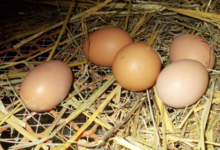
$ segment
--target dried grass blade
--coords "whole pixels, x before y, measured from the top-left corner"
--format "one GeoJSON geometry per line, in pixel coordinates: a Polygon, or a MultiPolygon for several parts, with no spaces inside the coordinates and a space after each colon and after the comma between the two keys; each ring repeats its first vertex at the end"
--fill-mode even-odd
{"type": "MultiPolygon", "coordinates": [[[[81,19],[81,24],[83,32],[86,34],[86,39],[87,37],[88,38],[88,37],[87,33],[87,29],[86,29],[84,21],[85,19],[86,18],[95,12],[96,12],[100,9],[107,5],[111,0],[107,0],[104,2],[99,4],[95,7],[92,9],[91,10],[91,11],[84,15],[81,19]]],[[[88,53],[86,57],[88,58],[89,52],[89,46],[87,51],[88,53]]],[[[87,41],[89,45],[89,41],[87,40],[87,41]]]]}
{"type": "Polygon", "coordinates": [[[69,5],[69,10],[63,24],[61,31],[55,44],[53,47],[52,52],[51,50],[49,57],[48,55],[47,61],[50,61],[57,47],[62,36],[67,24],[68,23],[71,12],[74,5],[74,0],[72,0],[72,2],[70,6],[69,5]]]}
{"type": "Polygon", "coordinates": [[[140,108],[138,108],[138,109],[135,116],[134,120],[134,124],[132,130],[132,135],[130,136],[135,137],[137,136],[137,128],[139,120],[140,112],[140,108]]]}
{"type": "MultiPolygon", "coordinates": [[[[26,123],[19,119],[13,115],[11,115],[10,117],[13,121],[14,119],[14,123],[15,122],[20,125],[20,126],[25,127],[26,123]]],[[[3,102],[1,100],[0,102],[0,111],[4,114],[8,114],[8,112],[4,106],[3,102]]],[[[18,110],[17,108],[15,111],[18,110]]]]}
{"type": "Polygon", "coordinates": [[[144,150],[142,149],[137,147],[132,144],[121,137],[113,137],[115,138],[111,138],[114,140],[116,144],[121,145],[124,147],[128,148],[126,149],[137,150],[144,150]]]}
{"type": "Polygon", "coordinates": [[[211,19],[218,21],[220,21],[220,15],[215,13],[210,13],[198,11],[187,9],[183,9],[175,8],[165,7],[165,9],[171,10],[179,13],[186,14],[192,17],[198,17],[196,16],[201,17],[203,17],[211,19]]]}
{"type": "Polygon", "coordinates": [[[86,61],[81,61],[83,62],[80,62],[68,64],[69,67],[73,67],[81,65],[86,64],[86,61]]]}
{"type": "Polygon", "coordinates": [[[130,12],[132,3],[132,0],[130,0],[129,4],[128,8],[129,6],[127,13],[125,24],[125,28],[123,29],[127,30],[129,17],[130,16],[130,12]]]}
{"type": "Polygon", "coordinates": [[[172,19],[166,17],[166,19],[167,19],[179,25],[184,26],[190,29],[193,29],[194,30],[205,34],[210,36],[212,35],[208,33],[204,31],[203,31],[191,26],[187,25],[183,23],[181,23],[172,19]]]}
{"type": "Polygon", "coordinates": [[[53,136],[54,138],[55,133],[54,133],[49,136],[43,138],[39,140],[33,142],[29,142],[22,144],[16,145],[11,147],[12,150],[19,149],[21,149],[31,147],[38,144],[42,143],[52,138],[53,136]]]}
{"type": "MultiPolygon", "coordinates": [[[[130,6],[134,9],[138,9],[136,10],[140,9],[144,9],[149,10],[159,11],[163,9],[164,7],[162,5],[152,4],[133,4],[130,6]]],[[[125,8],[127,7],[127,3],[112,3],[107,5],[106,6],[106,7],[117,8],[125,8]]]]}
{"type": "Polygon", "coordinates": [[[156,90],[156,88],[154,85],[154,91],[157,103],[158,106],[161,113],[161,114],[164,113],[165,120],[166,124],[166,129],[171,132],[174,133],[174,129],[173,128],[174,126],[170,117],[166,109],[165,108],[164,104],[159,97],[156,90]]]}
{"type": "Polygon", "coordinates": [[[118,90],[116,94],[115,103],[119,103],[121,95],[121,90],[122,88],[119,84],[118,90]]]}
{"type": "Polygon", "coordinates": [[[3,86],[11,84],[15,84],[19,83],[23,81],[23,79],[14,79],[16,80],[4,81],[0,81],[0,86],[3,86]]]}
{"type": "Polygon", "coordinates": [[[135,12],[123,11],[117,12],[119,11],[97,11],[99,12],[95,12],[91,15],[109,15],[113,14],[117,16],[117,17],[121,17],[119,16],[123,17],[124,17],[124,16],[129,14],[129,16],[132,15],[139,14],[152,13],[156,11],[147,11],[135,12]]]}
{"type": "Polygon", "coordinates": [[[133,139],[133,140],[138,142],[142,144],[150,147],[156,149],[160,150],[163,149],[149,144],[144,141],[137,139],[133,137],[128,136],[130,137],[129,138],[133,139]]]}
{"type": "Polygon", "coordinates": [[[207,122],[211,106],[213,97],[214,88],[215,82],[212,82],[211,91],[212,91],[210,95],[209,99],[204,96],[202,96],[206,98],[206,103],[203,111],[201,116],[200,127],[200,135],[199,148],[197,149],[200,149],[200,146],[202,150],[205,150],[205,139],[204,135],[207,122]]]}
{"type": "Polygon", "coordinates": [[[167,149],[167,141],[166,128],[165,113],[164,115],[165,109],[164,111],[165,107],[161,107],[161,110],[162,114],[161,112],[162,120],[162,127],[163,141],[163,149],[167,149]]]}
{"type": "Polygon", "coordinates": [[[159,32],[159,31],[158,29],[148,43],[150,46],[152,45],[156,38],[159,32]]]}
{"type": "Polygon", "coordinates": [[[117,91],[117,86],[109,95],[106,99],[106,100],[102,102],[102,103],[99,107],[83,125],[68,141],[69,142],[67,142],[63,145],[55,148],[52,150],[63,150],[67,148],[72,144],[70,143],[73,143],[84,130],[90,125],[99,114],[105,107],[115,95],[117,91]]]}
{"type": "MultiPolygon", "coordinates": [[[[30,40],[32,40],[36,38],[44,33],[60,26],[63,25],[64,21],[62,21],[58,23],[48,27],[49,28],[43,29],[38,33],[35,32],[36,34],[30,37],[29,37],[27,41],[23,40],[23,41],[18,43],[18,44],[15,45],[17,48],[25,44],[30,40]]],[[[92,11],[94,8],[90,8],[92,9],[89,9],[72,17],[69,19],[71,24],[73,22],[77,19],[80,18],[86,14],[92,11]]]]}
{"type": "Polygon", "coordinates": [[[76,118],[77,116],[91,105],[105,90],[115,81],[115,79],[112,75],[109,80],[103,84],[104,85],[100,87],[86,102],[86,103],[81,104],[74,112],[74,113],[71,114],[66,120],[66,122],[72,121],[71,120],[76,118]]]}
{"type": "Polygon", "coordinates": [[[10,117],[12,116],[10,115],[13,115],[16,110],[21,106],[21,103],[19,104],[10,112],[5,116],[3,117],[5,118],[1,118],[0,127],[2,124],[3,123],[10,117]]]}
{"type": "Polygon", "coordinates": [[[32,31],[26,31],[25,33],[19,34],[8,39],[4,41],[2,41],[1,40],[0,45],[7,43],[8,43],[17,39],[19,39],[30,35],[34,34],[43,30],[45,30],[45,28],[49,27],[47,26],[42,26],[44,27],[39,27],[39,28],[32,31]]]}
{"type": "Polygon", "coordinates": [[[31,147],[35,145],[43,143],[50,139],[54,137],[55,133],[52,134],[37,141],[33,142],[29,142],[22,144],[16,145],[11,147],[10,149],[14,150],[17,149],[15,150],[20,149],[31,147]]]}
{"type": "MultiPolygon", "coordinates": [[[[18,73],[14,72],[12,72],[5,74],[1,74],[0,77],[0,79],[6,79],[6,75],[8,78],[8,79],[12,79],[25,77],[29,72],[16,72],[18,73]]],[[[71,68],[72,67],[73,67],[85,64],[87,62],[85,61],[81,61],[83,62],[72,63],[67,65],[71,68]]],[[[11,65],[12,66],[16,65],[18,64],[14,63],[11,65]]],[[[17,63],[19,64],[23,62],[24,61],[17,63]]],[[[6,66],[6,68],[9,67],[10,67],[10,66],[6,66]]],[[[17,80],[19,83],[20,81],[19,79],[19,81],[17,80]]]]}
{"type": "Polygon", "coordinates": [[[79,52],[79,49],[75,51],[73,55],[72,53],[72,57],[71,55],[65,62],[68,64],[71,59],[79,52]]]}
{"type": "Polygon", "coordinates": [[[155,122],[153,113],[150,101],[150,98],[148,90],[147,91],[148,104],[149,106],[151,119],[153,123],[154,128],[157,140],[156,141],[156,146],[160,146],[160,138],[158,132],[157,127],[155,122]]]}
{"type": "Polygon", "coordinates": [[[141,102],[140,102],[139,98],[135,103],[133,107],[132,107],[130,112],[115,126],[111,129],[103,136],[101,142],[100,140],[96,148],[96,149],[104,142],[109,138],[114,131],[118,129],[121,125],[125,123],[136,110],[137,109],[141,106],[144,101],[145,100],[141,100],[141,102]]]}
{"type": "MultiPolygon", "coordinates": [[[[211,125],[209,124],[208,123],[206,131],[205,136],[207,140],[207,141],[214,142],[214,133],[213,128],[216,124],[217,123],[217,119],[211,114],[209,118],[209,122],[213,123],[211,125]]],[[[214,150],[214,149],[213,145],[208,145],[207,148],[207,150],[214,150]]]]}
{"type": "MultiPolygon", "coordinates": [[[[6,121],[6,122],[20,133],[25,137],[29,139],[34,142],[39,140],[34,136],[28,132],[16,123],[10,118],[9,117],[6,121]]],[[[45,145],[43,145],[42,148],[46,150],[49,148],[45,145]]],[[[0,114],[0,118],[4,117],[4,115],[1,111],[0,114]]]]}
{"type": "MultiPolygon", "coordinates": [[[[220,97],[220,91],[218,90],[214,90],[214,96],[216,97],[220,97]]],[[[205,93],[210,94],[210,92],[208,91],[205,93]]]]}
{"type": "Polygon", "coordinates": [[[16,72],[18,73],[14,72],[9,72],[11,73],[1,74],[0,77],[2,79],[7,79],[6,77],[7,75],[8,79],[11,79],[22,77],[21,78],[26,76],[28,73],[29,72],[16,72]]]}
{"type": "MultiPolygon", "coordinates": [[[[27,60],[23,60],[18,62],[14,62],[10,64],[3,66],[0,67],[0,69],[4,69],[10,67],[23,63],[25,63],[25,61],[28,61],[47,52],[51,50],[52,50],[53,47],[51,47],[47,49],[38,53],[35,55],[26,59],[27,60]]],[[[85,15],[87,11],[85,11],[81,13],[80,14],[75,16],[71,18],[70,17],[70,22],[72,18],[72,22],[75,18],[78,18],[84,15],[84,13],[85,15]]],[[[66,43],[71,41],[73,39],[68,39],[60,43],[58,44],[61,45],[62,45],[66,43]]],[[[93,31],[100,28],[106,28],[104,27],[96,27],[90,30],[88,31],[93,31]]],[[[82,36],[84,33],[81,33],[75,36],[73,37],[76,38],[82,36]]],[[[62,25],[63,22],[59,23],[61,24],[56,24],[57,25],[56,27],[60,26],[61,25],[62,25]]],[[[48,31],[54,28],[56,28],[52,26],[51,28],[46,31],[48,31]]],[[[73,68],[76,64],[74,62],[73,68]]],[[[80,65],[81,63],[84,64],[84,61],[79,64],[80,65]]],[[[92,7],[91,11],[93,9],[92,7]]],[[[25,44],[24,42],[23,44],[25,44]]],[[[72,68],[72,65],[71,66],[72,68]]]]}
{"type": "Polygon", "coordinates": [[[44,33],[46,29],[44,29],[44,30],[39,32],[39,31],[37,32],[39,33],[33,32],[37,34],[33,34],[35,35],[29,37],[24,40],[22,40],[22,41],[18,43],[13,46],[15,50],[16,49],[20,47],[26,43],[27,43],[34,39],[38,37],[44,33]]]}
{"type": "MultiPolygon", "coordinates": [[[[194,143],[199,143],[199,140],[198,139],[186,138],[182,138],[168,135],[167,134],[168,140],[173,141],[185,142],[194,143]]],[[[207,141],[204,141],[205,145],[206,144],[217,146],[219,147],[220,145],[220,143],[211,142],[207,141]]]]}
{"type": "Polygon", "coordinates": [[[126,140],[135,146],[141,149],[145,150],[147,148],[145,146],[133,139],[134,137],[133,138],[129,136],[125,138],[126,140]]]}
{"type": "MultiPolygon", "coordinates": [[[[205,107],[205,103],[204,105],[202,105],[194,109],[194,112],[196,112],[201,110],[205,107]]],[[[212,104],[217,103],[219,103],[220,102],[220,98],[216,98],[212,100],[212,104]]]]}
{"type": "Polygon", "coordinates": [[[198,105],[200,102],[199,100],[190,110],[181,122],[181,123],[177,128],[181,129],[187,120],[193,112],[194,110],[195,112],[195,109],[198,105]]]}
{"type": "MultiPolygon", "coordinates": [[[[109,123],[105,121],[100,118],[99,120],[99,118],[95,118],[95,120],[94,121],[107,129],[111,129],[112,127],[109,123]]],[[[71,97],[71,100],[66,101],[69,102],[75,101],[73,102],[78,102],[78,101],[75,97],[71,97]]],[[[89,118],[92,116],[85,111],[83,112],[81,112],[89,118]]],[[[78,108],[79,107],[75,104],[71,104],[74,108],[78,108]]]]}
{"type": "MultiPolygon", "coordinates": [[[[0,67],[0,69],[3,69],[13,66],[23,63],[25,64],[25,62],[30,60],[47,52],[51,50],[53,48],[51,47],[47,49],[38,53],[35,55],[24,60],[18,62],[14,62],[10,64],[0,67]]],[[[64,41],[59,44],[60,45],[62,45],[70,41],[71,39],[64,41]]]]}
{"type": "MultiPolygon", "coordinates": [[[[62,117],[65,112],[67,108],[63,107],[61,111],[60,110],[59,114],[50,126],[51,127],[47,128],[46,132],[43,137],[44,138],[45,138],[50,135],[50,134],[56,125],[59,121],[61,117],[62,117]]],[[[35,150],[39,150],[43,144],[43,143],[39,144],[33,149],[35,150]]]]}
{"type": "Polygon", "coordinates": [[[145,21],[146,17],[146,13],[147,14],[146,12],[144,15],[139,21],[130,33],[130,36],[133,37],[136,32],[142,25],[145,21]]]}

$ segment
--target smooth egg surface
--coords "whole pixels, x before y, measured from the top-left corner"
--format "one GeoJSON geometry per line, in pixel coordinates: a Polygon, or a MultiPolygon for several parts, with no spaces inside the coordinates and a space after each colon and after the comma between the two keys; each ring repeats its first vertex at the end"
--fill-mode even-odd
{"type": "Polygon", "coordinates": [[[191,59],[196,60],[203,64],[206,68],[212,69],[214,67],[215,63],[215,55],[213,50],[207,42],[199,36],[191,34],[183,34],[178,36],[172,41],[169,51],[169,55],[171,62],[172,62],[183,59],[191,59]]]}
{"type": "Polygon", "coordinates": [[[150,46],[149,45],[142,42],[135,42],[137,43],[132,43],[122,48],[116,55],[112,66],[113,74],[117,82],[124,88],[133,91],[142,91],[147,89],[153,85],[154,85],[157,78],[161,70],[161,61],[159,56],[155,50],[150,46]]]}
{"type": "Polygon", "coordinates": [[[206,91],[208,84],[209,79],[208,74],[208,72],[204,66],[199,62],[194,60],[187,59],[183,60],[176,61],[170,64],[163,69],[159,75],[157,80],[156,83],[156,88],[158,95],[163,102],[168,105],[175,108],[180,108],[188,106],[194,103],[199,100],[206,91]]]}
{"type": "Polygon", "coordinates": [[[41,112],[47,111],[58,105],[67,95],[71,86],[72,82],[72,74],[71,70],[67,64],[61,61],[57,60],[50,60],[52,61],[45,62],[31,70],[28,74],[24,79],[21,85],[20,92],[20,97],[25,106],[32,111],[41,112]]]}
{"type": "Polygon", "coordinates": [[[133,41],[129,34],[125,31],[119,28],[115,27],[108,27],[110,28],[106,28],[100,29],[96,31],[89,35],[89,43],[88,40],[86,40],[83,45],[83,51],[85,56],[93,63],[100,66],[107,67],[111,67],[113,62],[113,60],[117,52],[123,47],[128,44],[132,43],[133,41]]]}

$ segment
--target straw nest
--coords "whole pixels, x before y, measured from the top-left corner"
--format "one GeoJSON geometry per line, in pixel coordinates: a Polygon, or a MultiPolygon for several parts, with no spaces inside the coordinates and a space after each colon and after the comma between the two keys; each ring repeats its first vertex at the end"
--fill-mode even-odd
{"type": "MultiPolygon", "coordinates": [[[[23,46],[29,44],[41,36],[49,34],[58,30],[56,41],[50,46],[41,51],[35,53],[22,55],[22,59],[15,59],[1,62],[1,69],[6,70],[4,74],[1,74],[1,98],[10,97],[11,103],[6,106],[3,101],[0,101],[0,134],[3,134],[6,130],[17,131],[22,135],[21,140],[17,141],[1,139],[1,143],[15,143],[10,149],[20,149],[31,147],[35,149],[51,149],[55,150],[66,149],[110,149],[112,150],[123,149],[143,150],[148,149],[196,149],[209,150],[220,149],[220,133],[219,128],[220,124],[219,107],[220,98],[219,65],[220,63],[218,58],[219,50],[219,35],[220,19],[219,10],[220,2],[217,0],[205,0],[147,1],[113,1],[109,0],[103,1],[79,1],[37,1],[41,6],[49,10],[39,11],[18,25],[14,24],[14,27],[5,26],[1,40],[2,55],[8,44],[12,43],[10,49],[19,53],[18,49],[23,46]],[[117,83],[111,73],[111,68],[100,67],[88,62],[82,53],[82,44],[91,32],[101,28],[109,27],[111,26],[117,26],[127,31],[135,41],[143,41],[151,45],[160,54],[164,67],[170,63],[168,55],[169,46],[174,37],[183,33],[190,33],[198,35],[205,39],[212,47],[215,51],[216,57],[216,64],[214,69],[209,72],[210,79],[207,91],[203,97],[194,105],[181,109],[175,109],[165,105],[158,97],[154,87],[142,92],[133,92],[122,88],[117,83]],[[64,61],[72,68],[78,69],[78,72],[74,72],[75,76],[73,87],[68,96],[59,106],[59,112],[52,110],[50,112],[40,113],[42,117],[49,114],[53,119],[46,128],[39,120],[35,118],[37,113],[26,110],[25,106],[21,103],[18,95],[21,82],[30,69],[42,62],[34,60],[38,57],[45,54],[48,54],[44,61],[55,59],[64,61]],[[38,125],[45,130],[41,133],[35,133],[31,128],[28,121],[31,117],[38,125]],[[74,121],[79,115],[86,115],[88,118],[81,127],[77,126],[74,121]],[[71,137],[67,137],[62,131],[65,127],[72,131],[71,137]],[[17,114],[24,110],[28,112],[26,116],[18,117],[17,114]],[[60,142],[53,142],[53,138],[59,139],[60,142]],[[22,68],[16,68],[19,64],[23,64],[22,68]],[[65,39],[61,37],[67,35],[65,39]],[[65,115],[67,111],[71,112],[65,115]],[[86,137],[91,140],[85,140],[86,137]]],[[[35,1],[29,1],[30,5],[35,1]]]]}

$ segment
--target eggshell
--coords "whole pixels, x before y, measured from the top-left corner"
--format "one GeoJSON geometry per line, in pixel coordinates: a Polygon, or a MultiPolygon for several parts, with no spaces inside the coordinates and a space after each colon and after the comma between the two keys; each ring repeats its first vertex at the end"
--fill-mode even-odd
{"type": "Polygon", "coordinates": [[[47,111],[58,105],[66,96],[68,94],[70,87],[72,83],[72,73],[68,65],[61,61],[56,60],[52,60],[52,61],[45,62],[31,70],[28,74],[24,79],[21,85],[20,92],[20,97],[25,106],[32,111],[41,112],[47,111]]]}
{"type": "Polygon", "coordinates": [[[113,66],[112,65],[113,74],[117,82],[123,87],[129,90],[134,91],[140,91],[145,90],[154,85],[159,74],[161,69],[161,63],[160,58],[156,51],[150,46],[146,44],[141,42],[136,42],[138,43],[132,43],[122,48],[116,55],[114,59],[113,66]]]}
{"type": "Polygon", "coordinates": [[[132,43],[133,41],[129,34],[123,30],[119,28],[114,27],[110,27],[108,28],[104,28],[96,31],[92,33],[89,37],[89,45],[87,40],[86,40],[83,45],[83,50],[84,54],[87,58],[88,55],[88,59],[95,64],[101,66],[108,67],[112,66],[113,60],[117,52],[123,47],[128,44],[132,43]],[[89,51],[89,56],[88,54],[89,51]]]}
{"type": "Polygon", "coordinates": [[[173,40],[170,46],[169,52],[169,56],[171,61],[172,62],[183,59],[191,59],[196,60],[203,64],[206,68],[212,69],[214,67],[215,63],[215,55],[213,50],[207,42],[199,36],[191,34],[183,34],[181,35],[180,35],[173,40]]]}
{"type": "Polygon", "coordinates": [[[170,64],[161,71],[156,82],[156,88],[158,95],[163,102],[168,105],[175,108],[180,108],[188,106],[194,103],[200,99],[202,95],[206,92],[207,87],[209,78],[208,73],[205,67],[199,62],[194,60],[187,59],[183,60],[176,61],[170,64]]]}

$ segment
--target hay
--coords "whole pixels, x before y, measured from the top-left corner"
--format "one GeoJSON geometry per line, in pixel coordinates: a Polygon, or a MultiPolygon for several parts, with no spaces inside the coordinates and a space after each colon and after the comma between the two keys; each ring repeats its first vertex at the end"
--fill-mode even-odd
{"type": "MultiPolygon", "coordinates": [[[[133,149],[137,150],[152,149],[206,149],[210,150],[219,149],[220,145],[220,134],[219,127],[220,123],[219,110],[220,97],[219,70],[219,34],[220,20],[219,9],[220,3],[217,1],[205,1],[201,0],[187,1],[129,1],[118,2],[109,0],[103,1],[89,1],[39,1],[43,7],[51,7],[47,10],[59,12],[60,17],[56,21],[50,20],[46,20],[42,25],[42,21],[31,26],[31,21],[35,19],[33,16],[26,24],[28,28],[21,28],[15,26],[17,32],[12,35],[4,35],[5,39],[0,42],[1,48],[0,53],[2,57],[12,51],[17,53],[18,58],[14,58],[7,60],[2,58],[0,68],[3,74],[0,74],[1,97],[0,106],[0,136],[6,131],[17,132],[21,135],[20,139],[16,141],[12,138],[8,141],[0,137],[0,143],[14,143],[9,149],[20,149],[32,147],[34,150],[45,149],[60,150],[69,149],[133,149]],[[163,103],[158,96],[154,86],[142,92],[133,92],[122,88],[115,80],[109,67],[100,67],[88,62],[82,51],[82,44],[87,39],[89,34],[96,30],[103,28],[113,26],[120,27],[128,32],[135,41],[144,41],[153,47],[160,55],[163,67],[167,66],[170,63],[168,53],[170,44],[173,38],[183,33],[193,33],[202,37],[210,44],[215,51],[216,57],[216,64],[214,69],[209,70],[210,81],[208,90],[199,101],[191,106],[181,109],[175,109],[168,106],[163,103]],[[73,88],[66,99],[58,106],[49,112],[41,113],[29,112],[21,102],[18,95],[21,83],[28,72],[36,66],[51,59],[57,59],[66,62],[74,71],[75,78],[73,88]],[[49,116],[54,119],[47,126],[37,119],[36,115],[45,116],[49,116]],[[53,43],[43,48],[37,44],[42,37],[52,39],[53,43]],[[24,54],[20,51],[24,47],[31,44],[37,48],[28,54],[24,54]],[[43,132],[35,132],[30,122],[31,118],[39,127],[43,128],[43,132]],[[82,115],[88,117],[80,127],[76,120],[82,115]],[[9,98],[10,104],[4,104],[4,98],[9,98]],[[70,137],[63,133],[64,130],[71,132],[70,137]],[[22,117],[18,115],[21,111],[26,114],[22,117]],[[46,55],[46,58],[37,61],[38,58],[46,55]],[[18,64],[23,67],[17,68],[18,64]],[[12,42],[12,46],[7,46],[12,42]],[[56,38],[50,35],[56,35],[56,38]]],[[[10,33],[11,29],[5,27],[6,33],[10,33]]],[[[31,4],[36,2],[31,0],[25,0],[31,4]]]]}

